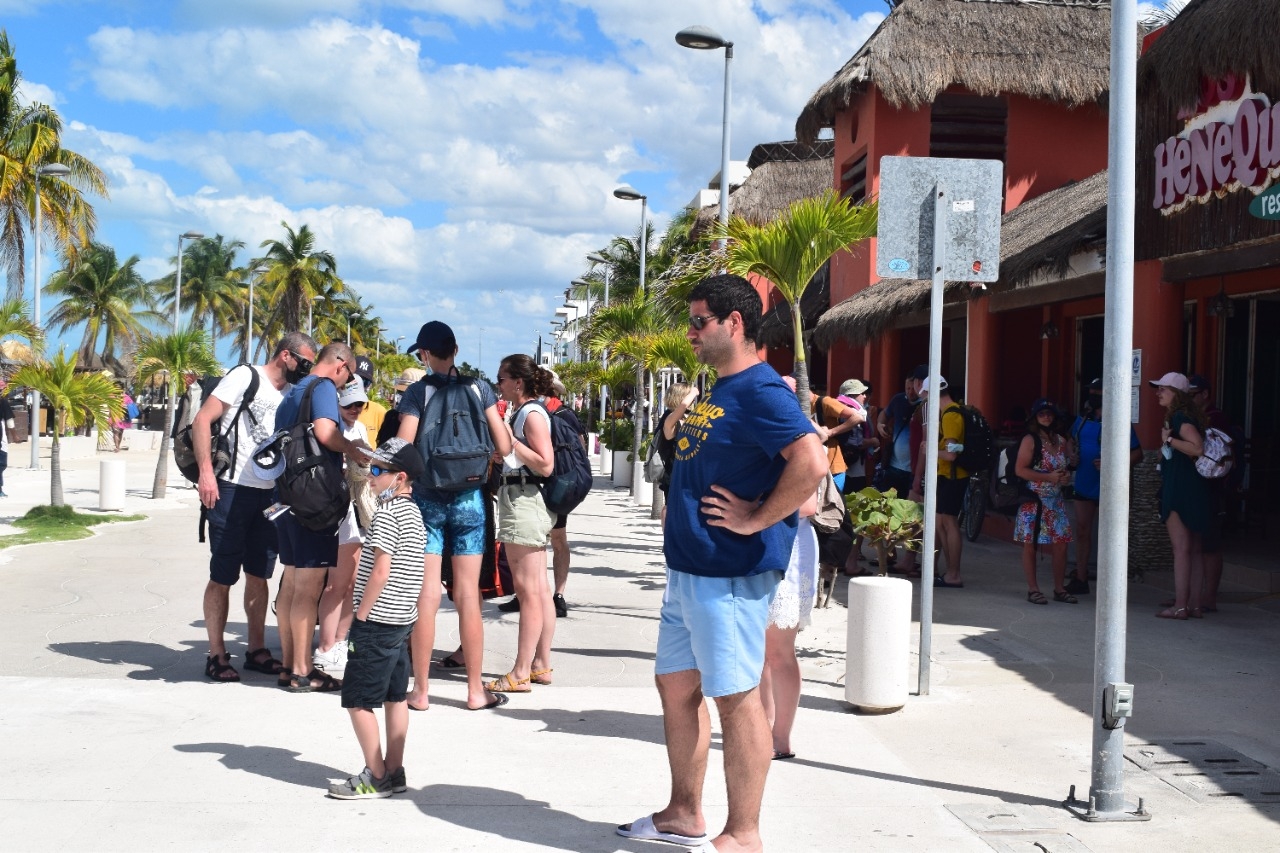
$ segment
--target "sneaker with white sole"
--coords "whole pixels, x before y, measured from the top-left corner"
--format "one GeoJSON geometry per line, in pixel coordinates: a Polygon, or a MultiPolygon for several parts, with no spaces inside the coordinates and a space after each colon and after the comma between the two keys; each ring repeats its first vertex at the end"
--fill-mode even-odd
{"type": "Polygon", "coordinates": [[[366,767],[359,774],[339,783],[331,783],[328,790],[328,796],[336,799],[349,800],[383,798],[387,798],[391,796],[394,790],[393,783],[393,774],[387,774],[385,778],[379,779],[373,775],[370,769],[366,767]]]}
{"type": "Polygon", "coordinates": [[[389,781],[392,787],[393,793],[405,793],[407,790],[407,784],[405,771],[403,767],[389,773],[389,781]]]}
{"type": "Polygon", "coordinates": [[[344,670],[346,662],[346,643],[341,641],[335,643],[327,652],[323,652],[318,649],[313,652],[313,666],[323,671],[331,673],[344,670]]]}

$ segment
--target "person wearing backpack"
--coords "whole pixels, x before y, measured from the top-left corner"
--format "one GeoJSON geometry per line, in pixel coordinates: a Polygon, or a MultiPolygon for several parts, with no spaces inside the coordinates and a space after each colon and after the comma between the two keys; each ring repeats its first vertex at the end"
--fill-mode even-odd
{"type": "MultiPolygon", "coordinates": [[[[509,433],[498,415],[496,398],[489,384],[458,375],[454,360],[459,349],[452,329],[441,321],[424,323],[408,353],[416,355],[428,373],[405,389],[396,408],[399,418],[398,437],[415,445],[424,460],[423,475],[415,479],[412,496],[423,517],[427,538],[424,560],[425,580],[418,601],[419,617],[411,638],[414,682],[408,700],[410,709],[421,711],[429,708],[429,675],[435,635],[435,618],[440,604],[442,559],[447,546],[451,556],[453,601],[458,614],[460,639],[468,686],[467,707],[474,710],[499,707],[499,699],[484,687],[482,675],[484,640],[480,601],[479,579],[486,543],[485,525],[487,497],[481,491],[493,452],[509,453],[509,433]],[[478,464],[479,480],[471,481],[471,464],[478,464]]],[[[458,659],[449,655],[441,663],[447,667],[458,659]]]]}
{"type": "Polygon", "coordinates": [[[1022,503],[1016,515],[1014,541],[1022,544],[1022,563],[1028,589],[1026,601],[1038,605],[1047,605],[1048,601],[1039,588],[1036,574],[1039,545],[1049,545],[1052,559],[1053,599],[1058,602],[1076,604],[1079,600],[1065,588],[1067,550],[1072,538],[1071,524],[1067,514],[1063,489],[1071,483],[1069,442],[1063,431],[1062,420],[1054,403],[1045,397],[1032,404],[1026,425],[1027,431],[1018,448],[1015,472],[1030,493],[1030,498],[1022,503]]]}
{"type": "Polygon", "coordinates": [[[537,398],[553,395],[552,374],[524,354],[511,354],[501,361],[497,375],[499,391],[508,404],[507,416],[513,441],[503,457],[502,479],[498,494],[498,539],[506,550],[516,590],[521,603],[517,651],[511,671],[486,685],[493,692],[528,693],[531,683],[549,684],[551,671],[550,653],[556,622],[554,606],[546,578],[546,547],[555,518],[547,508],[540,485],[556,468],[550,415],[537,398]]]}
{"type": "Polygon", "coordinates": [[[274,482],[260,478],[249,460],[257,444],[275,433],[278,407],[293,380],[301,378],[300,366],[315,359],[317,347],[313,339],[296,331],[283,335],[266,365],[240,365],[227,373],[193,415],[192,443],[199,472],[196,489],[207,515],[210,548],[209,579],[203,597],[203,616],[210,645],[205,670],[207,677],[218,682],[240,681],[239,673],[231,666],[224,635],[229,609],[229,591],[245,573],[244,606],[249,640],[244,669],[278,676],[285,666],[273,657],[265,642],[265,619],[270,595],[268,582],[274,572],[277,555],[277,527],[262,514],[274,501],[274,482]],[[219,433],[231,438],[232,464],[220,475],[215,474],[212,451],[213,423],[219,423],[219,433]]]}
{"type": "MultiPolygon", "coordinates": [[[[1217,598],[1223,570],[1222,537],[1228,502],[1232,493],[1238,490],[1242,481],[1243,467],[1237,460],[1232,469],[1226,476],[1206,481],[1210,501],[1209,524],[1202,537],[1201,548],[1204,576],[1204,590],[1201,609],[1203,613],[1214,613],[1218,611],[1217,598]]],[[[1189,378],[1189,385],[1193,400],[1202,408],[1207,427],[1219,430],[1231,438],[1234,448],[1243,447],[1243,431],[1233,427],[1224,412],[1215,405],[1211,393],[1211,385],[1205,376],[1197,374],[1189,378]]]]}
{"type": "MultiPolygon", "coordinates": [[[[277,617],[280,628],[282,651],[289,678],[281,677],[280,684],[293,692],[331,692],[341,689],[341,682],[313,665],[312,645],[319,603],[328,568],[337,566],[339,518],[326,528],[313,531],[292,510],[276,517],[280,559],[283,569],[277,604],[277,617]]],[[[300,360],[299,369],[307,372],[284,397],[276,411],[276,426],[282,430],[300,425],[305,405],[309,407],[313,435],[345,489],[341,466],[343,454],[360,464],[366,463],[367,453],[343,435],[337,389],[355,378],[355,359],[349,347],[342,343],[330,343],[321,349],[313,366],[300,360]]]]}
{"type": "MultiPolygon", "coordinates": [[[[940,419],[936,505],[936,525],[938,544],[946,560],[945,574],[937,574],[933,580],[935,587],[946,588],[962,588],[961,561],[964,538],[958,523],[958,517],[963,508],[970,473],[956,461],[964,446],[965,436],[964,417],[959,407],[950,396],[947,380],[940,376],[935,378],[926,378],[921,385],[920,395],[923,402],[934,389],[939,396],[940,419]]],[[[921,463],[917,479],[915,491],[922,494],[925,465],[921,463]]]]}
{"type": "Polygon", "coordinates": [[[1175,595],[1174,603],[1154,614],[1159,618],[1182,620],[1202,617],[1203,560],[1201,551],[1203,534],[1209,526],[1209,496],[1205,479],[1196,470],[1195,461],[1203,452],[1204,416],[1191,394],[1188,380],[1183,374],[1171,372],[1148,383],[1155,387],[1158,402],[1167,412],[1162,426],[1160,516],[1166,525],[1173,551],[1175,595]]]}
{"type": "MultiPolygon", "coordinates": [[[[1099,507],[1103,398],[1103,381],[1099,378],[1091,382],[1081,412],[1072,425],[1069,436],[1076,446],[1078,461],[1073,482],[1075,521],[1076,564],[1075,573],[1066,583],[1066,590],[1073,594],[1089,594],[1088,567],[1092,550],[1092,538],[1099,507]]],[[[1142,459],[1142,450],[1136,431],[1130,427],[1130,466],[1136,466],[1142,459]]]]}

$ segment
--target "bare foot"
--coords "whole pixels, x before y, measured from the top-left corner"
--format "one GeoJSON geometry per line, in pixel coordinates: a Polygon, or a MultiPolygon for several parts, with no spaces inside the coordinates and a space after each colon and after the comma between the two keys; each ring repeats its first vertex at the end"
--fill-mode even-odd
{"type": "Polygon", "coordinates": [[[498,695],[482,689],[477,698],[469,695],[467,704],[468,710],[478,710],[495,706],[499,701],[498,695]]]}
{"type": "Polygon", "coordinates": [[[420,711],[425,711],[429,709],[429,697],[425,688],[419,692],[416,688],[406,696],[407,703],[411,710],[420,711]]]}

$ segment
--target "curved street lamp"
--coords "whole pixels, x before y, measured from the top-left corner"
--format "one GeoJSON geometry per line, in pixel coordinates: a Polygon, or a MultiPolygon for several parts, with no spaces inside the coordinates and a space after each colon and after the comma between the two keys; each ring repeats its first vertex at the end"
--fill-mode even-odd
{"type": "Polygon", "coordinates": [[[327,301],[324,295],[318,295],[308,301],[308,312],[307,335],[310,336],[313,334],[313,317],[312,310],[314,303],[318,302],[327,301]]]}
{"type": "Polygon", "coordinates": [[[728,220],[730,121],[730,98],[731,64],[733,57],[733,42],[725,39],[712,29],[699,25],[684,28],[675,35],[676,42],[684,47],[697,50],[725,49],[725,68],[723,102],[721,160],[719,200],[719,220],[722,226],[726,225],[728,220]]]}
{"type": "MultiPolygon", "coordinates": [[[[52,163],[36,167],[34,174],[35,194],[34,258],[34,279],[33,320],[37,330],[42,329],[42,322],[40,302],[41,283],[40,278],[40,268],[41,250],[40,246],[42,227],[41,218],[42,208],[39,184],[41,175],[62,178],[70,174],[70,168],[61,163],[52,163]]],[[[41,430],[40,417],[40,392],[32,388],[31,394],[32,400],[31,412],[28,419],[31,445],[29,466],[31,470],[40,470],[39,459],[39,439],[41,430]]]]}
{"type": "MultiPolygon", "coordinates": [[[[644,362],[637,362],[635,388],[633,393],[635,406],[634,416],[633,461],[631,491],[635,505],[642,505],[642,497],[639,485],[643,478],[643,466],[640,449],[644,424],[644,416],[642,400],[642,391],[644,384],[644,362]]],[[[641,298],[645,295],[646,258],[647,254],[647,196],[629,185],[624,185],[614,190],[614,197],[628,201],[640,200],[642,205],[639,248],[639,285],[641,298]]]]}
{"type": "MultiPolygon", "coordinates": [[[[603,305],[608,308],[611,270],[611,260],[599,252],[594,252],[587,255],[587,259],[592,262],[603,266],[604,272],[604,290],[603,305]]],[[[600,390],[600,427],[602,431],[607,413],[607,396],[610,390],[602,384],[600,390]]],[[[602,475],[610,475],[612,466],[612,454],[602,449],[600,456],[600,471],[602,475]]],[[[601,371],[607,369],[608,359],[608,347],[603,347],[601,357],[601,371]]]]}
{"type": "Polygon", "coordinates": [[[351,339],[351,322],[353,318],[362,317],[364,313],[363,311],[358,311],[347,314],[347,326],[346,343],[349,348],[351,339]]]}
{"type": "Polygon", "coordinates": [[[179,327],[180,305],[180,295],[182,276],[182,246],[183,240],[196,240],[204,238],[204,234],[193,230],[190,230],[178,236],[178,245],[177,266],[175,286],[175,296],[173,322],[173,332],[177,334],[179,327]]]}

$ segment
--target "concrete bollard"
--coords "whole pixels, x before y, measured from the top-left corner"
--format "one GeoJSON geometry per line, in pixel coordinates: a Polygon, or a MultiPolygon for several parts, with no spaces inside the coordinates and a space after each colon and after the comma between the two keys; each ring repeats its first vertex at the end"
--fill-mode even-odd
{"type": "Polygon", "coordinates": [[[100,460],[99,510],[125,510],[126,487],[125,482],[126,466],[123,460],[100,460]]]}
{"type": "Polygon", "coordinates": [[[908,695],[912,586],[908,580],[896,578],[871,577],[850,579],[848,586],[848,614],[845,700],[862,711],[877,713],[894,711],[905,705],[908,695]]]}

